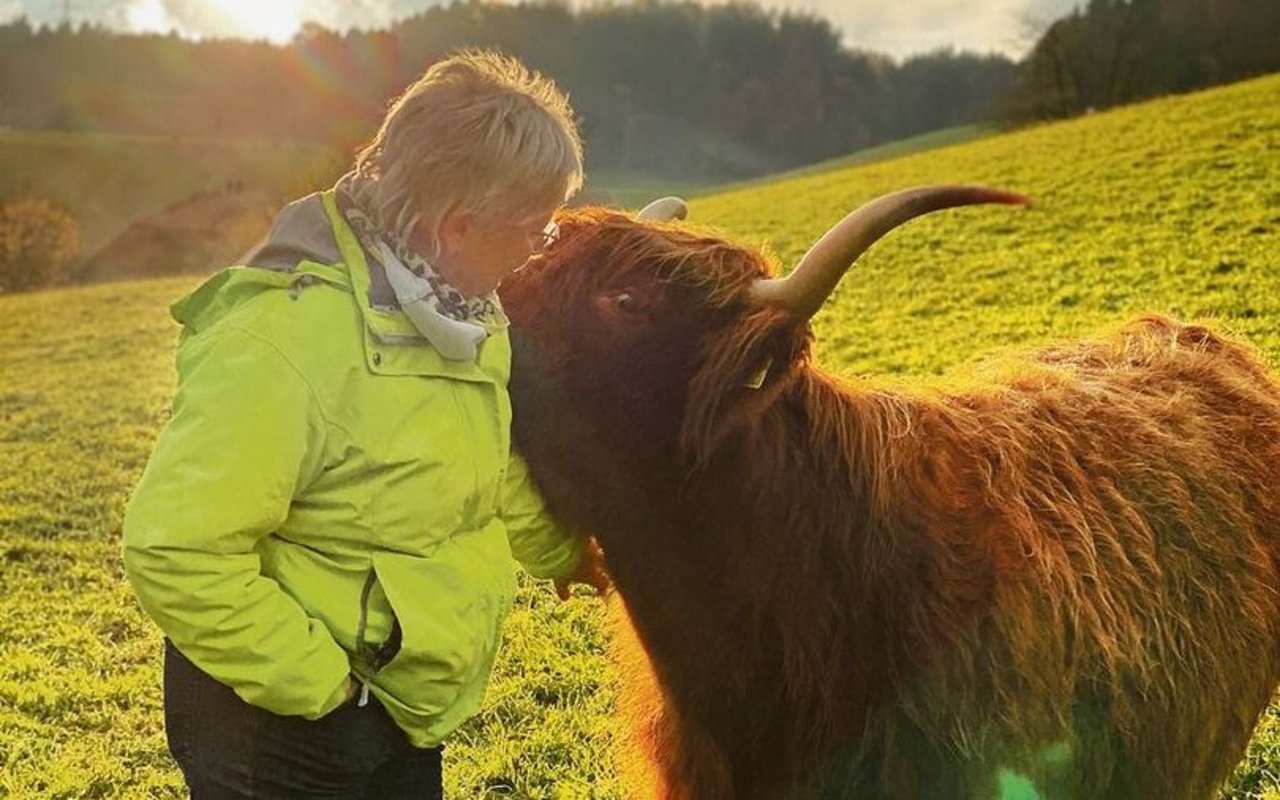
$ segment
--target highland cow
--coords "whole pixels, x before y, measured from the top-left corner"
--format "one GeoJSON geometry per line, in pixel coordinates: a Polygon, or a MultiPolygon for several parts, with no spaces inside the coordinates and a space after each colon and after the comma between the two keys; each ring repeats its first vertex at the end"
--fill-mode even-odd
{"type": "Polygon", "coordinates": [[[930,387],[836,378],[811,363],[809,318],[860,252],[895,225],[928,210],[978,202],[1022,202],[1017,194],[945,186],[892,195],[850,215],[817,244],[785,280],[762,255],[677,225],[640,221],[606,209],[569,212],[560,219],[561,240],[502,287],[517,346],[512,382],[516,440],[550,506],[571,528],[598,537],[625,608],[620,699],[652,784],[634,795],[679,800],[750,798],[1207,798],[1239,759],[1280,678],[1280,386],[1250,349],[1206,327],[1149,315],[1105,335],[988,363],[971,376],[930,387]]]}

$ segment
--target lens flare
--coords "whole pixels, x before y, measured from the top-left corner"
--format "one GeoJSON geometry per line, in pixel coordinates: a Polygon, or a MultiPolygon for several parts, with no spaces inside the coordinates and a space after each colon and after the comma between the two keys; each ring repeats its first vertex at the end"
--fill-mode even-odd
{"type": "Polygon", "coordinates": [[[286,43],[298,32],[302,23],[302,0],[274,0],[266,4],[259,0],[206,0],[210,10],[218,14],[226,25],[236,35],[256,39],[263,39],[276,44],[286,43]]]}

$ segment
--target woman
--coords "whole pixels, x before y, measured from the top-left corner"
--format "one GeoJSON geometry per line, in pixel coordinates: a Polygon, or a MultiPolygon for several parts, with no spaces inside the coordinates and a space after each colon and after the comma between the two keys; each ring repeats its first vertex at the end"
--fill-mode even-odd
{"type": "Polygon", "coordinates": [[[468,51],[433,66],[392,105],[377,135],[334,189],[298,200],[280,212],[267,239],[238,266],[218,274],[172,308],[183,328],[177,352],[178,382],[172,413],[125,514],[124,563],[142,606],[166,634],[165,709],[168,743],[195,797],[441,797],[440,746],[450,732],[478,710],[515,587],[512,554],[534,576],[604,585],[597,552],[548,520],[521,461],[510,452],[509,341],[494,287],[548,242],[553,212],[582,184],[581,147],[566,98],[549,81],[504,56],[468,51]]]}

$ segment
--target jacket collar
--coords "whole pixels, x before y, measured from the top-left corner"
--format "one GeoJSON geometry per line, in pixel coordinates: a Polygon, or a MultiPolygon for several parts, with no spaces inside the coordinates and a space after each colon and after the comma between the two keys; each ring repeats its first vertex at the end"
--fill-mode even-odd
{"type": "Polygon", "coordinates": [[[322,194],[323,207],[331,225],[341,259],[347,267],[353,293],[366,327],[366,356],[370,370],[382,374],[438,374],[465,380],[493,381],[505,385],[509,373],[510,349],[504,321],[489,337],[478,345],[476,358],[472,360],[452,360],[445,358],[430,340],[432,329],[428,326],[425,334],[395,305],[394,297],[380,264],[371,261],[338,208],[334,191],[328,190],[322,194]],[[380,295],[389,295],[387,304],[373,301],[380,295]],[[381,286],[375,285],[374,273],[381,286]]]}
{"type": "Polygon", "coordinates": [[[171,305],[171,315],[190,333],[198,333],[216,322],[238,304],[263,291],[284,290],[296,296],[319,282],[350,293],[362,319],[364,357],[370,373],[389,375],[433,375],[469,381],[490,382],[505,387],[510,373],[510,344],[506,329],[494,331],[479,347],[474,361],[451,361],[443,357],[400,310],[380,264],[369,261],[339,211],[331,191],[310,195],[292,203],[279,213],[267,238],[241,257],[241,265],[223,270],[171,305]]]}

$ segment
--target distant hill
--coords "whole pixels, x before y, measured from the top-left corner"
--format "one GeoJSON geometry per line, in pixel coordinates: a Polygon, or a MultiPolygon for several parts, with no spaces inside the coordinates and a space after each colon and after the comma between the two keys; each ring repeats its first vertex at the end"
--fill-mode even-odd
{"type": "Polygon", "coordinates": [[[1018,214],[1000,208],[953,211],[916,222],[877,245],[839,286],[836,301],[816,318],[819,352],[857,371],[938,372],[974,351],[1085,330],[1121,316],[1154,309],[1186,317],[1217,316],[1256,341],[1280,365],[1280,157],[1280,74],[1190,94],[1170,97],[887,160],[799,176],[693,198],[690,220],[715,225],[746,242],[766,242],[784,265],[793,263],[831,224],[865,200],[897,188],[928,183],[976,183],[1003,186],[1032,194],[1038,207],[1018,214]]]}
{"type": "MultiPolygon", "coordinates": [[[[81,259],[70,269],[74,283],[206,272],[239,254],[268,227],[271,211],[295,197],[330,185],[347,165],[346,154],[313,143],[190,139],[82,133],[0,131],[0,202],[24,196],[44,197],[65,206],[76,219],[81,231],[81,259]]],[[[708,180],[674,181],[645,174],[589,171],[587,187],[574,202],[636,207],[657,196],[674,193],[689,196],[717,190],[708,180]]],[[[852,153],[841,158],[754,181],[752,185],[932,148],[984,135],[985,128],[965,127],[940,131],[852,153]]]]}
{"type": "Polygon", "coordinates": [[[696,189],[695,194],[717,194],[729,191],[737,191],[801,177],[821,174],[859,165],[899,158],[913,154],[972,141],[999,133],[998,128],[988,125],[966,125],[937,130],[857,150],[851,153],[804,166],[740,182],[696,189]]]}
{"type": "Polygon", "coordinates": [[[213,191],[256,192],[277,203],[317,187],[331,184],[349,159],[347,155],[315,143],[241,140],[218,140],[83,133],[0,131],[0,202],[31,196],[49,199],[69,209],[80,226],[82,255],[90,257],[135,221],[198,194],[213,191]]]}
{"type": "Polygon", "coordinates": [[[263,194],[233,188],[200,192],[173,204],[158,212],[136,219],[118,236],[86,259],[77,269],[77,279],[82,282],[170,276],[187,273],[206,273],[234,262],[267,232],[279,203],[263,194]]]}

